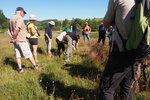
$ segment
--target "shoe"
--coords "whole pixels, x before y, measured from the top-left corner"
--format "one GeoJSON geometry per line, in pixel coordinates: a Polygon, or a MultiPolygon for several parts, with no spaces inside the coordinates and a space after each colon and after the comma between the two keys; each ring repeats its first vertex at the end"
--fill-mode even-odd
{"type": "Polygon", "coordinates": [[[25,72],[23,69],[19,69],[19,73],[21,73],[21,74],[25,72]]]}
{"type": "Polygon", "coordinates": [[[66,59],[65,61],[70,63],[71,62],[70,59],[66,59]]]}
{"type": "Polygon", "coordinates": [[[36,65],[35,64],[34,70],[40,70],[42,68],[40,66],[36,65]]]}

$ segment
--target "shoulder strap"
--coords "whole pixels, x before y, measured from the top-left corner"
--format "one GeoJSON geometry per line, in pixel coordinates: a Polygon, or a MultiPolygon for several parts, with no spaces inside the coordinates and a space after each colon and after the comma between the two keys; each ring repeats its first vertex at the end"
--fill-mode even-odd
{"type": "Polygon", "coordinates": [[[32,23],[29,22],[26,26],[27,28],[28,33],[29,31],[28,26],[32,23]]]}

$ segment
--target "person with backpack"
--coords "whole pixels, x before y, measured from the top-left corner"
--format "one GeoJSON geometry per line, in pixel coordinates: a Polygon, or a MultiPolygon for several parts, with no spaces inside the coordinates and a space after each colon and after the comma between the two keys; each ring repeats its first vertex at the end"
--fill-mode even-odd
{"type": "Polygon", "coordinates": [[[37,19],[35,15],[33,14],[31,14],[29,18],[30,21],[28,22],[26,26],[28,34],[27,32],[27,36],[30,36],[28,37],[31,49],[31,50],[33,53],[34,58],[36,62],[38,62],[37,55],[38,41],[38,37],[40,36],[37,30],[37,26],[34,25],[36,24],[34,24],[37,19]]]}
{"type": "Polygon", "coordinates": [[[88,22],[85,22],[85,26],[82,28],[84,41],[84,43],[86,38],[87,38],[90,44],[90,40],[89,33],[91,32],[91,28],[88,24],[88,22]]]}
{"type": "Polygon", "coordinates": [[[109,0],[109,2],[108,9],[103,21],[105,29],[112,25],[116,27],[113,34],[112,35],[112,40],[111,53],[109,57],[102,76],[101,77],[100,83],[99,86],[100,89],[99,100],[114,100],[114,94],[119,85],[120,87],[120,93],[119,95],[121,100],[133,100],[133,92],[135,80],[135,73],[139,65],[140,66],[141,61],[136,61],[136,59],[132,58],[133,57],[128,55],[130,54],[132,55],[133,53],[127,50],[124,45],[124,41],[122,40],[128,40],[131,34],[134,27],[134,21],[136,13],[137,3],[138,0],[109,0]]]}
{"type": "Polygon", "coordinates": [[[52,28],[54,27],[55,23],[54,21],[50,21],[49,24],[45,29],[45,41],[47,45],[47,55],[50,57],[52,57],[51,50],[52,36],[52,28]]]}
{"type": "Polygon", "coordinates": [[[30,49],[28,44],[26,40],[26,30],[23,18],[26,13],[22,7],[18,7],[16,10],[15,15],[11,17],[10,21],[9,22],[9,27],[8,32],[10,36],[11,40],[10,39],[10,43],[14,44],[15,52],[16,59],[19,70],[19,73],[24,73],[24,71],[21,64],[21,57],[23,56],[31,62],[34,67],[34,69],[38,69],[40,68],[36,63],[33,57],[30,49]]]}
{"type": "Polygon", "coordinates": [[[105,42],[106,32],[106,27],[105,29],[102,22],[101,25],[99,27],[98,32],[99,34],[98,43],[102,42],[101,41],[101,39],[104,46],[105,42]]]}

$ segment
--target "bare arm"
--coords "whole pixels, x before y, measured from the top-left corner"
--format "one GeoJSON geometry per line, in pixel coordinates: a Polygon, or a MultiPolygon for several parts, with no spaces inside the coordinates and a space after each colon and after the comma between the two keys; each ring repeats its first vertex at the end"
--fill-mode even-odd
{"type": "Polygon", "coordinates": [[[46,32],[45,35],[48,39],[50,42],[50,38],[46,32]]]}

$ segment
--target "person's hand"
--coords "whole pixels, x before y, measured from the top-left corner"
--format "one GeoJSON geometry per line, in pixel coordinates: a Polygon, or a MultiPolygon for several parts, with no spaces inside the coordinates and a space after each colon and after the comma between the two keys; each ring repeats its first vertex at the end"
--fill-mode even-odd
{"type": "Polygon", "coordinates": [[[9,43],[12,44],[16,43],[16,39],[12,39],[12,41],[11,39],[9,43]]]}

